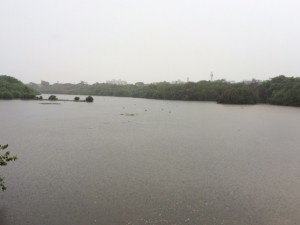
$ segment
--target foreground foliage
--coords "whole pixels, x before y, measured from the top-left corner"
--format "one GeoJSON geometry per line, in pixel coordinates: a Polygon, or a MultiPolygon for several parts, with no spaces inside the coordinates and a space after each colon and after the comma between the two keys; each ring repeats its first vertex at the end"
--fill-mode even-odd
{"type": "Polygon", "coordinates": [[[216,101],[220,103],[233,104],[246,104],[265,103],[281,105],[300,106],[300,78],[288,77],[282,75],[266,81],[253,80],[246,82],[234,83],[223,80],[209,81],[189,82],[181,84],[172,84],[165,82],[144,85],[141,81],[135,84],[123,85],[117,85],[102,83],[97,83],[90,85],[83,82],[76,84],[66,84],[56,83],[52,85],[47,82],[43,81],[40,85],[32,83],[29,86],[42,93],[49,94],[71,94],[109,96],[132,97],[158,99],[173,100],[204,101],[216,101]]]}
{"type": "MultiPolygon", "coordinates": [[[[5,145],[1,146],[0,144],[0,166],[6,166],[10,161],[14,161],[17,160],[17,156],[10,156],[10,152],[5,150],[8,146],[9,145],[5,145]],[[4,153],[1,152],[4,151],[4,153]]],[[[4,178],[0,176],[0,187],[3,191],[6,190],[6,187],[4,183],[4,178]]]]}

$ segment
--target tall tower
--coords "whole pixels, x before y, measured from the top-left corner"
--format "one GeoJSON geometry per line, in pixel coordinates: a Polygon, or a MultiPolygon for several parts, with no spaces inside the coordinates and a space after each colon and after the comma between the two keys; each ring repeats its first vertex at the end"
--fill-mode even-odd
{"type": "Polygon", "coordinates": [[[213,73],[212,71],[210,75],[211,81],[213,80],[213,73]]]}

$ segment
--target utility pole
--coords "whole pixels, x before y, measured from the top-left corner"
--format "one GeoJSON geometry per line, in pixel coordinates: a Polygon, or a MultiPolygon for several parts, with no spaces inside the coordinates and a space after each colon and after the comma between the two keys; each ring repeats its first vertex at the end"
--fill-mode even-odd
{"type": "Polygon", "coordinates": [[[213,73],[212,71],[210,75],[211,81],[213,80],[213,73]]]}

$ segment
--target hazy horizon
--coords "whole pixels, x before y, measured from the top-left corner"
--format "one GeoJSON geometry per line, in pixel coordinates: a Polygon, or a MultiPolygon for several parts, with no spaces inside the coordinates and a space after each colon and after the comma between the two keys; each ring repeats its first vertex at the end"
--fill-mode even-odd
{"type": "Polygon", "coordinates": [[[212,71],[215,79],[223,79],[237,81],[254,79],[265,80],[280,75],[299,77],[300,39],[300,2],[295,0],[279,1],[280,0],[250,1],[193,0],[181,1],[177,0],[129,1],[113,0],[109,1],[81,0],[70,1],[64,0],[43,1],[31,0],[26,1],[16,0],[2,0],[0,4],[0,25],[1,29],[0,42],[0,74],[13,76],[25,83],[33,82],[38,83],[43,80],[53,83],[78,83],[82,81],[93,83],[116,79],[124,80],[130,83],[141,82],[145,83],[180,80],[185,81],[188,77],[190,81],[209,80],[212,71]]]}
{"type": "MultiPolygon", "coordinates": [[[[194,81],[193,80],[191,81],[189,78],[185,80],[184,79],[170,80],[163,80],[147,82],[140,81],[134,82],[129,82],[125,80],[117,79],[112,79],[104,81],[86,82],[88,81],[83,80],[83,79],[77,82],[60,82],[59,80],[57,81],[51,82],[47,80],[43,79],[39,81],[35,82],[29,81],[31,82],[25,82],[25,84],[35,83],[36,84],[40,84],[45,81],[50,83],[50,85],[57,83],[64,84],[78,84],[82,82],[83,82],[90,85],[92,84],[99,83],[109,83],[113,84],[113,82],[116,82],[121,81],[121,82],[125,81],[127,85],[128,84],[133,84],[141,82],[145,84],[152,84],[165,82],[173,84],[182,84],[188,82],[193,82],[196,83],[200,81],[210,81],[212,80],[210,79],[202,79],[194,81]]],[[[252,81],[253,79],[257,81],[263,81],[270,80],[276,76],[265,79],[260,79],[252,78],[241,80],[230,80],[223,78],[217,79],[213,79],[212,81],[221,80],[225,80],[225,81],[233,83],[246,82],[252,81]]],[[[0,74],[0,75],[4,75],[11,76],[11,75],[4,74],[0,74]]],[[[287,75],[281,74],[277,76],[280,76],[282,75],[285,76],[287,75]]],[[[296,77],[294,76],[287,76],[290,77],[296,77]]],[[[15,78],[19,80],[21,80],[16,77],[15,78]]],[[[123,85],[125,83],[123,83],[119,85],[123,85]]]]}

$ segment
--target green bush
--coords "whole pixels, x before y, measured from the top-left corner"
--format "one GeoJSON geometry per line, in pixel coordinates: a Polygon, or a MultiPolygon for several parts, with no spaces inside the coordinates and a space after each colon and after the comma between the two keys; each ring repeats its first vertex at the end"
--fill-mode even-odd
{"type": "Polygon", "coordinates": [[[49,100],[53,101],[58,100],[56,96],[54,95],[50,95],[48,99],[49,100]]]}
{"type": "Polygon", "coordinates": [[[26,93],[21,96],[19,97],[24,100],[33,99],[35,98],[35,95],[34,94],[30,94],[26,93]]]}
{"type": "Polygon", "coordinates": [[[217,100],[218,103],[231,104],[254,104],[256,103],[256,99],[254,93],[249,90],[242,88],[232,88],[225,90],[223,93],[217,100]]]}
{"type": "Polygon", "coordinates": [[[88,96],[86,99],[86,102],[93,102],[93,97],[92,96],[88,96]]]}
{"type": "Polygon", "coordinates": [[[80,98],[76,96],[74,99],[74,101],[79,101],[80,99],[80,98]]]}
{"type": "Polygon", "coordinates": [[[21,82],[16,79],[15,78],[3,75],[0,75],[0,99],[15,99],[19,98],[24,99],[34,99],[36,94],[36,91],[28,87],[21,82]]]}
{"type": "Polygon", "coordinates": [[[13,95],[8,91],[6,91],[2,93],[2,99],[7,99],[5,100],[13,99],[13,95]]]}

